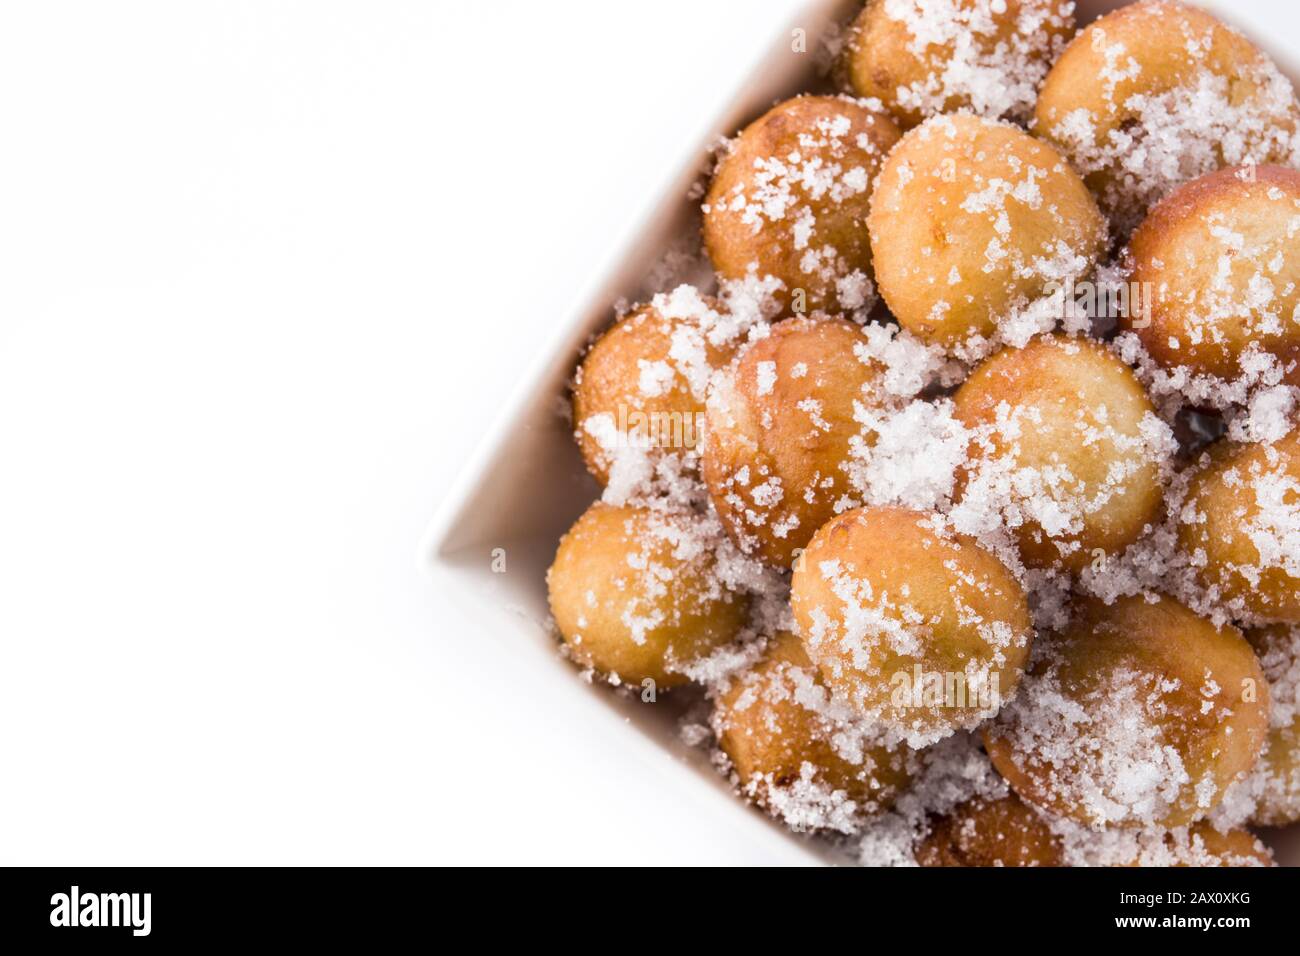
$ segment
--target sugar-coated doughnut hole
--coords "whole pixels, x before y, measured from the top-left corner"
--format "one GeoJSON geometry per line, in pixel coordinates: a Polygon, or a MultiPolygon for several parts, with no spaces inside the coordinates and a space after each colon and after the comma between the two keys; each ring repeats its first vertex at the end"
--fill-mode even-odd
{"type": "Polygon", "coordinates": [[[1139,867],[1231,867],[1242,868],[1274,865],[1272,852],[1253,834],[1242,827],[1220,831],[1207,821],[1201,821],[1189,827],[1182,827],[1162,833],[1154,833],[1137,839],[1133,857],[1112,865],[1139,867]]]}
{"type": "Polygon", "coordinates": [[[1300,427],[1274,443],[1220,444],[1209,452],[1209,464],[1192,478],[1180,516],[1179,543],[1203,585],[1239,618],[1261,622],[1300,622],[1300,427]]]}
{"type": "Polygon", "coordinates": [[[1264,351],[1278,358],[1290,383],[1300,385],[1300,236],[1295,228],[1300,214],[1300,172],[1277,166],[1246,166],[1220,170],[1181,186],[1157,204],[1131,237],[1128,271],[1135,288],[1150,289],[1149,315],[1121,317],[1121,325],[1135,330],[1149,354],[1165,368],[1186,367],[1194,372],[1232,381],[1244,373],[1243,359],[1264,351]]]}
{"type": "Polygon", "coordinates": [[[803,96],[778,104],[740,133],[718,165],[704,204],[703,241],[717,274],[728,279],[772,276],[785,286],[774,295],[788,314],[868,308],[874,301],[870,246],[864,226],[873,182],[886,153],[899,138],[899,130],[884,113],[849,97],[803,96]]]}
{"type": "Polygon", "coordinates": [[[1272,852],[1251,832],[1242,828],[1220,831],[1207,823],[1200,823],[1190,828],[1186,861],[1173,864],[1177,866],[1216,866],[1235,867],[1268,866],[1274,865],[1272,852]]]}
{"type": "Polygon", "coordinates": [[[1246,637],[1256,651],[1268,682],[1272,704],[1270,728],[1265,749],[1250,781],[1250,790],[1256,806],[1251,822],[1265,826],[1281,826],[1300,822],[1300,627],[1289,625],[1274,625],[1246,632],[1246,637]]]}
{"type": "Polygon", "coordinates": [[[860,96],[879,98],[905,129],[931,115],[965,109],[993,118],[1027,119],[1031,114],[1043,77],[1075,31],[1073,4],[1067,0],[869,0],[850,29],[841,68],[848,85],[860,96]]]}
{"type": "Polygon", "coordinates": [[[563,537],[547,577],[550,605],[556,624],[573,657],[586,666],[629,683],[652,679],[660,689],[687,682],[684,669],[735,637],[745,622],[747,599],[726,589],[716,578],[714,554],[692,535],[693,516],[595,502],[563,537]]]}
{"type": "MultiPolygon", "coordinates": [[[[604,485],[622,448],[634,447],[658,453],[693,454],[699,444],[708,378],[712,371],[728,363],[735,351],[732,342],[711,343],[701,322],[693,317],[667,316],[648,303],[628,313],[600,336],[583,359],[575,376],[572,401],[575,432],[587,469],[604,485]]],[[[718,303],[703,298],[698,304],[703,310],[716,311],[718,303]]]]}
{"type": "Polygon", "coordinates": [[[1029,652],[1032,630],[1025,592],[1006,566],[970,538],[935,531],[933,516],[897,507],[868,507],[846,512],[819,529],[796,565],[792,585],[792,607],[798,631],[827,684],[867,716],[904,733],[916,745],[939,739],[959,728],[970,727],[992,715],[1017,684],[1029,652]]]}
{"type": "Polygon", "coordinates": [[[788,567],[817,529],[834,515],[836,505],[848,492],[847,464],[853,439],[864,429],[854,420],[854,402],[870,407],[879,401],[880,368],[857,354],[866,341],[861,328],[843,320],[800,317],[775,324],[769,335],[746,348],[731,371],[719,377],[707,406],[707,442],[703,456],[703,473],[719,515],[739,547],[773,565],[788,567]]]}
{"type": "Polygon", "coordinates": [[[1254,766],[1267,733],[1269,701],[1263,673],[1251,647],[1233,627],[1218,628],[1172,599],[1137,597],[1120,598],[1110,607],[1097,600],[1085,602],[1065,634],[1044,640],[1033,669],[1014,700],[985,731],[985,744],[994,766],[1021,798],[1047,811],[1092,826],[1183,826],[1206,814],[1222,801],[1226,787],[1244,777],[1254,766]]]}
{"type": "Polygon", "coordinates": [[[1162,505],[1162,466],[1176,447],[1171,431],[1156,417],[1154,408],[1135,374],[1098,341],[1056,335],[1038,338],[1022,349],[1005,348],[979,366],[955,394],[955,413],[976,435],[969,463],[962,471],[962,494],[1001,503],[1026,564],[1037,567],[1062,566],[1076,574],[1091,563],[1120,553],[1158,519],[1162,505]]]}
{"type": "Polygon", "coordinates": [[[931,822],[929,831],[913,851],[917,862],[924,867],[1057,867],[1065,864],[1060,840],[1040,813],[1011,793],[999,799],[975,798],[956,807],[950,813],[931,822]]]}
{"type": "Polygon", "coordinates": [[[1241,163],[1291,163],[1295,155],[1297,108],[1290,84],[1269,59],[1244,37],[1201,9],[1168,0],[1147,0],[1122,7],[1090,24],[1069,44],[1045,79],[1035,109],[1034,132],[1060,145],[1124,233],[1135,225],[1150,205],[1181,183],[1218,168],[1241,163]]]}
{"type": "Polygon", "coordinates": [[[1057,150],[1010,124],[959,114],[933,117],[907,133],[889,154],[876,182],[868,223],[880,293],[902,326],[927,341],[951,348],[990,338],[1032,303],[1047,301],[1054,291],[1090,272],[1106,244],[1107,226],[1086,186],[1057,150]]]}
{"type": "Polygon", "coordinates": [[[911,751],[901,745],[885,746],[868,727],[859,726],[833,705],[817,671],[795,635],[784,631],[774,637],[763,658],[716,699],[713,722],[721,747],[730,760],[745,794],[797,830],[829,829],[854,833],[863,818],[887,809],[910,778],[911,751]]]}

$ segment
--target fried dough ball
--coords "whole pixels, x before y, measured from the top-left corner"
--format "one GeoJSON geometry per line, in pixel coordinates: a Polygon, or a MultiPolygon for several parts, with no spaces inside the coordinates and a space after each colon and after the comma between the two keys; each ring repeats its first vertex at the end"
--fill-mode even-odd
{"type": "Polygon", "coordinates": [[[1206,820],[1193,825],[1162,833],[1143,834],[1133,841],[1133,858],[1112,865],[1135,867],[1240,867],[1274,866],[1272,852],[1249,831],[1239,828],[1220,832],[1206,820]]]}
{"type": "Polygon", "coordinates": [[[704,414],[704,400],[710,372],[729,363],[736,349],[731,341],[711,342],[708,324],[717,314],[718,304],[694,295],[681,314],[666,315],[650,303],[633,310],[600,336],[585,356],[575,377],[572,403],[576,437],[588,470],[604,485],[622,447],[648,448],[658,453],[694,455],[704,414]]]}
{"type": "Polygon", "coordinates": [[[692,534],[693,517],[635,507],[619,507],[596,501],[563,537],[547,577],[550,607],[560,633],[576,660],[605,674],[636,684],[650,678],[660,689],[682,684],[688,679],[682,670],[735,637],[745,622],[747,599],[726,589],[717,578],[712,550],[692,534]]]}
{"type": "Polygon", "coordinates": [[[793,574],[791,601],[797,630],[828,686],[870,718],[903,732],[914,746],[931,742],[991,716],[1019,679],[1030,648],[1032,630],[1025,592],[1008,568],[969,537],[936,532],[933,516],[897,507],[858,508],[831,520],[815,534],[793,574]]]}
{"type": "Polygon", "coordinates": [[[1136,375],[1099,342],[1057,335],[1038,338],[1022,349],[1006,348],[979,366],[954,396],[956,416],[978,435],[962,475],[962,494],[1001,504],[1026,565],[1036,567],[1061,566],[1077,574],[1100,555],[1118,555],[1158,519],[1162,506],[1162,466],[1177,447],[1171,431],[1161,422],[1136,375]]]}
{"type": "Polygon", "coordinates": [[[1124,6],[1088,25],[1069,45],[1045,78],[1035,109],[1034,133],[1058,143],[1098,196],[1103,209],[1126,232],[1141,219],[1146,209],[1179,184],[1224,166],[1249,162],[1291,164],[1296,148],[1297,105],[1290,84],[1266,55],[1238,33],[1201,9],[1168,0],[1148,0],[1124,6]]]}
{"type": "Polygon", "coordinates": [[[852,440],[863,430],[854,419],[854,402],[870,406],[879,404],[881,368],[854,353],[867,342],[861,328],[844,320],[801,317],[780,322],[743,352],[733,369],[718,378],[707,407],[708,440],[703,455],[703,474],[720,517],[738,546],[772,565],[788,567],[817,529],[834,515],[836,505],[849,491],[846,469],[852,440]]]}
{"type": "Polygon", "coordinates": [[[856,723],[832,702],[797,636],[784,631],[775,636],[763,659],[716,700],[713,721],[722,748],[730,759],[746,795],[797,830],[828,829],[855,833],[864,817],[888,809],[910,778],[911,752],[901,746],[887,747],[867,728],[856,723]]]}
{"type": "Polygon", "coordinates": [[[1039,813],[1011,793],[999,799],[973,798],[931,824],[930,832],[918,845],[914,854],[919,865],[926,867],[1056,867],[1064,865],[1062,843],[1039,813]]]}
{"type": "Polygon", "coordinates": [[[1210,451],[1208,465],[1192,478],[1180,516],[1179,543],[1203,586],[1238,618],[1259,622],[1300,622],[1300,428],[1296,428],[1276,443],[1221,444],[1210,451]]]}
{"type": "Polygon", "coordinates": [[[859,96],[879,98],[903,128],[914,126],[930,115],[968,109],[991,118],[1027,119],[1032,111],[1041,82],[1075,30],[1073,4],[1067,0],[869,0],[851,27],[842,66],[848,84],[859,96]]]}
{"type": "Polygon", "coordinates": [[[1250,821],[1264,826],[1283,826],[1300,821],[1300,626],[1274,625],[1247,632],[1246,636],[1256,651],[1268,682],[1272,704],[1270,727],[1265,750],[1250,781],[1250,790],[1257,808],[1250,821]]]}
{"type": "Polygon", "coordinates": [[[1247,830],[1239,828],[1221,832],[1207,823],[1200,823],[1190,828],[1188,853],[1185,862],[1174,863],[1175,866],[1212,866],[1241,867],[1274,865],[1272,853],[1260,840],[1247,830]]]}
{"type": "Polygon", "coordinates": [[[871,250],[864,227],[872,185],[884,157],[900,135],[892,121],[865,103],[846,97],[802,96],[780,103],[741,132],[719,163],[703,207],[704,244],[716,272],[726,279],[773,276],[785,286],[774,295],[787,314],[869,308],[875,298],[871,280],[871,250]]]}
{"type": "Polygon", "coordinates": [[[1184,367],[1231,381],[1244,373],[1243,358],[1264,351],[1278,357],[1291,384],[1300,384],[1300,199],[1300,172],[1277,166],[1248,166],[1219,170],[1181,186],[1158,204],[1132,235],[1128,268],[1130,280],[1150,287],[1150,314],[1136,322],[1134,317],[1121,317],[1121,325],[1135,330],[1149,354],[1164,368],[1184,367]]]}
{"type": "Polygon", "coordinates": [[[1056,149],[1010,124],[961,114],[933,117],[907,133],[889,155],[876,181],[868,223],[880,292],[902,326],[927,341],[957,350],[971,339],[990,339],[1025,308],[1091,271],[1106,244],[1107,226],[1087,188],[1056,149]]]}
{"type": "Polygon", "coordinates": [[[1220,630],[1171,598],[1120,597],[1112,606],[1088,600],[1064,635],[1046,642],[1019,694],[985,731],[985,745],[994,766],[1021,798],[1047,811],[1095,827],[1107,825],[1181,827],[1206,814],[1223,799],[1225,789],[1253,768],[1268,728],[1268,696],[1259,662],[1241,634],[1229,626],[1220,630]]]}

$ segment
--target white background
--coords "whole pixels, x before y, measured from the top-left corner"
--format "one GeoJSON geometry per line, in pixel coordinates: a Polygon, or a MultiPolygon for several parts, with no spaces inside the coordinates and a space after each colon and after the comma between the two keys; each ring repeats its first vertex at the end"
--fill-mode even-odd
{"type": "Polygon", "coordinates": [[[670,860],[710,860],[707,834],[693,833],[686,798],[601,773],[601,755],[561,713],[537,712],[498,644],[465,627],[415,565],[419,534],[460,465],[614,237],[682,158],[681,131],[701,129],[709,105],[798,5],[784,0],[401,3],[395,2],[3,2],[0,15],[0,862],[17,864],[517,862],[617,861],[648,847],[670,860]]]}

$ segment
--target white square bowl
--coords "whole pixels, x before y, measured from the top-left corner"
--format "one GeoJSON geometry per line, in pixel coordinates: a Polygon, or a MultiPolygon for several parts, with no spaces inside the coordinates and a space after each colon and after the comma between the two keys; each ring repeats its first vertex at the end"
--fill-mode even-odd
{"type": "MultiPolygon", "coordinates": [[[[639,220],[632,222],[569,314],[564,317],[445,498],[421,545],[420,558],[448,597],[489,635],[508,643],[536,680],[560,684],[586,701],[574,736],[616,737],[621,759],[681,777],[672,783],[695,793],[695,815],[727,858],[740,862],[789,863],[844,862],[823,844],[795,836],[753,809],[746,809],[701,753],[678,739],[681,700],[667,694],[653,707],[581,680],[577,669],[558,654],[554,639],[543,623],[549,614],[544,578],[561,536],[600,492],[585,469],[567,423],[558,412],[583,344],[611,321],[616,300],[643,301],[662,289],[647,284],[654,266],[699,224],[699,200],[687,198],[717,138],[733,134],[777,101],[808,89],[816,80],[814,53],[824,32],[848,21],[861,0],[814,0],[792,6],[793,16],[757,61],[738,65],[735,91],[713,91],[718,119],[706,136],[687,144],[679,169],[639,220]],[[792,52],[792,29],[806,30],[809,53],[792,52]],[[497,553],[506,555],[508,574],[492,570],[497,553]]],[[[1300,89],[1300,7],[1268,0],[1199,0],[1198,4],[1239,27],[1270,54],[1300,89]]],[[[1300,866],[1300,825],[1265,835],[1282,863],[1300,866]]],[[[1127,0],[1077,0],[1078,20],[1085,24],[1127,0]]],[[[602,772],[618,774],[620,768],[604,766],[602,772]]]]}

